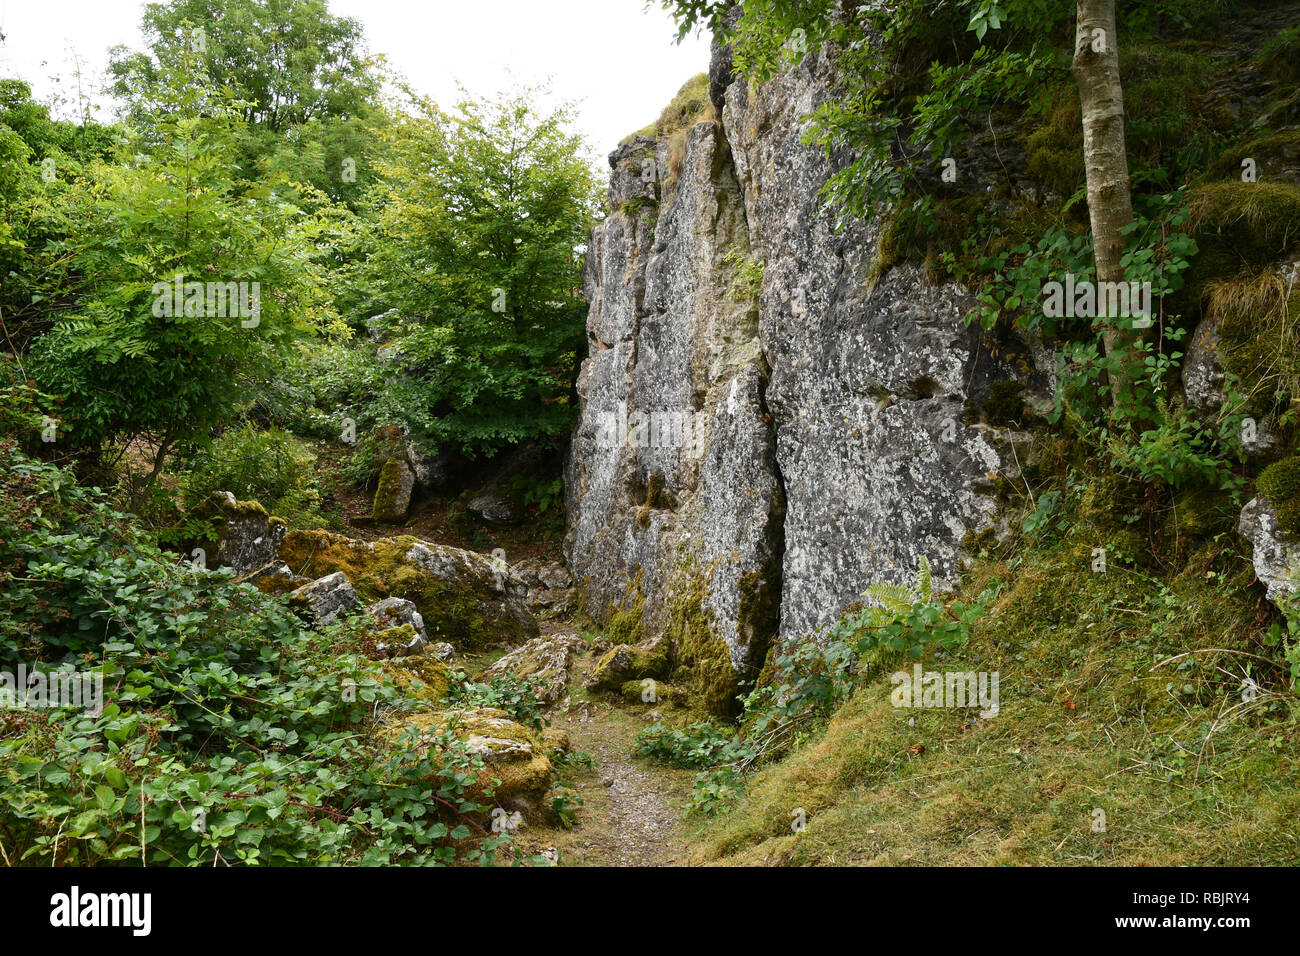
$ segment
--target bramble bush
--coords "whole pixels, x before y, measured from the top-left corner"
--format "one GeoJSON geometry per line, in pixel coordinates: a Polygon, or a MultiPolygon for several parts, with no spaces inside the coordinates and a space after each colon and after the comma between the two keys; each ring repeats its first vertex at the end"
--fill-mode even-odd
{"type": "Polygon", "coordinates": [[[10,864],[444,864],[458,861],[489,862],[509,853],[509,834],[491,835],[480,824],[487,807],[467,798],[485,768],[448,727],[438,737],[378,742],[374,730],[414,707],[361,653],[357,625],[340,623],[318,632],[305,631],[281,601],[169,556],[156,548],[126,515],[113,511],[99,495],[79,488],[66,472],[26,457],[7,439],[0,449],[0,667],[13,671],[19,662],[102,672],[105,690],[102,713],[67,710],[9,710],[0,715],[0,844],[10,864]]]}

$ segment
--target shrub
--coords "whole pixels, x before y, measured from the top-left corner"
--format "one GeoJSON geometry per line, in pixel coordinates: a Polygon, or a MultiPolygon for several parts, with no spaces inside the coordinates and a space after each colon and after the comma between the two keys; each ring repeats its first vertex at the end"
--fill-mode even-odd
{"type": "Polygon", "coordinates": [[[215,491],[229,491],[241,500],[257,500],[272,514],[283,518],[293,527],[320,527],[325,523],[320,513],[321,497],[317,482],[317,458],[304,442],[287,432],[277,429],[264,430],[251,423],[245,423],[224,433],[193,461],[183,477],[187,503],[192,506],[206,499],[215,491]]]}
{"type": "Polygon", "coordinates": [[[78,488],[62,470],[30,460],[5,441],[0,447],[0,667],[92,668],[102,675],[106,694],[100,713],[71,709],[5,712],[0,727],[0,842],[10,863],[187,865],[252,864],[428,864],[493,860],[510,835],[489,835],[480,824],[488,808],[470,800],[484,763],[448,730],[432,739],[375,732],[415,706],[358,652],[361,635],[348,622],[307,633],[280,601],[165,556],[98,497],[78,488]]]}
{"type": "Polygon", "coordinates": [[[722,730],[709,723],[698,722],[681,729],[671,729],[658,722],[639,733],[635,742],[635,753],[639,756],[652,759],[675,766],[694,769],[702,769],[716,766],[734,751],[735,735],[722,730]]]}

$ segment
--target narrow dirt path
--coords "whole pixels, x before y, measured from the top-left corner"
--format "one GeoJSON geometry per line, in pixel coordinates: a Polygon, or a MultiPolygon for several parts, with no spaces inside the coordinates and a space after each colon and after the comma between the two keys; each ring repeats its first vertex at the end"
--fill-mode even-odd
{"type": "Polygon", "coordinates": [[[633,757],[634,737],[655,719],[653,706],[590,698],[580,687],[587,660],[582,660],[572,671],[570,710],[552,715],[553,726],[569,733],[572,750],[590,755],[590,766],[575,762],[568,772],[568,781],[583,801],[573,830],[547,832],[544,839],[560,852],[560,865],[650,867],[687,865],[688,847],[683,816],[691,795],[694,773],[666,767],[633,757]]]}

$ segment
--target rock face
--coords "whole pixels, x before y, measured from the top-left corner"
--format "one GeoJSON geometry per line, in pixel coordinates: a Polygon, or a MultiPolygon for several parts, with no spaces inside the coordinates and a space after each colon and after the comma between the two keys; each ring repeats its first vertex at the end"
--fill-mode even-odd
{"type": "Polygon", "coordinates": [[[317,624],[329,624],[354,608],[360,603],[358,596],[347,576],[340,572],[335,572],[300,587],[291,593],[291,598],[301,602],[306,606],[317,624]]]}
{"type": "MultiPolygon", "coordinates": [[[[780,523],[785,502],[775,464],[775,437],[762,399],[768,373],[759,338],[757,301],[736,281],[747,261],[749,238],[741,192],[722,125],[710,121],[692,128],[672,202],[657,216],[651,206],[624,204],[644,193],[640,179],[615,176],[611,189],[611,216],[593,235],[585,280],[590,352],[577,383],[584,407],[571,449],[566,486],[570,524],[565,550],[594,617],[633,614],[643,635],[676,630],[684,649],[683,662],[703,672],[725,658],[732,673],[756,675],[776,624],[780,523]],[[620,198],[620,183],[634,191],[620,198]]],[[[637,140],[638,154],[622,150],[610,159],[613,165],[654,159],[649,140],[637,140]]]]}
{"type": "Polygon", "coordinates": [[[230,492],[216,492],[207,503],[214,517],[224,527],[217,553],[218,564],[242,575],[261,568],[274,560],[286,532],[285,522],[278,518],[270,517],[258,502],[239,502],[230,492]]]}
{"type": "Polygon", "coordinates": [[[1007,467],[993,428],[963,424],[965,403],[985,400],[991,382],[1011,374],[977,351],[977,333],[963,321],[973,299],[956,284],[933,284],[916,265],[873,273],[880,222],[849,222],[837,233],[818,192],[833,171],[820,149],[801,143],[805,115],[826,96],[832,82],[825,64],[809,61],[755,90],[720,60],[710,74],[723,117],[691,128],[680,170],[672,169],[668,143],[636,138],[611,155],[610,216],[593,232],[584,280],[589,351],[577,384],[582,405],[567,464],[568,557],[591,615],[608,626],[635,615],[641,637],[669,636],[676,666],[716,705],[733,694],[735,680],[754,678],[772,639],[797,640],[837,613],[874,580],[909,581],[924,554],[940,587],[953,581],[963,561],[962,538],[994,523],[987,475],[1007,467]],[[659,178],[654,191],[634,171],[653,168],[659,178]]]}
{"type": "Polygon", "coordinates": [[[1292,570],[1300,566],[1300,539],[1279,529],[1277,514],[1265,498],[1258,497],[1251,500],[1243,509],[1239,517],[1238,532],[1251,543],[1253,564],[1258,580],[1266,586],[1266,598],[1276,604],[1295,593],[1298,585],[1292,578],[1292,570]]]}

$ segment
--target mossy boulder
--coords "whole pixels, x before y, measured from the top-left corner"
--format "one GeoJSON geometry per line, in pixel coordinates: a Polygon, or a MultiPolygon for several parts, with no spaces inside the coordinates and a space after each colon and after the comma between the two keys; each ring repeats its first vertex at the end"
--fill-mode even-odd
{"type": "Polygon", "coordinates": [[[1207,284],[1204,297],[1207,312],[1193,333],[1183,374],[1189,402],[1198,411],[1217,412],[1228,389],[1228,375],[1235,377],[1232,388],[1249,398],[1248,411],[1258,420],[1260,453],[1271,451],[1272,435],[1261,434],[1267,420],[1283,413],[1290,401],[1300,397],[1300,289],[1294,288],[1300,254],[1299,248],[1287,258],[1273,266],[1220,279],[1207,284]]]}
{"type": "Polygon", "coordinates": [[[1300,536],[1300,457],[1290,457],[1271,464],[1257,478],[1257,489],[1268,501],[1276,513],[1278,526],[1284,533],[1300,536]]]}
{"type": "Polygon", "coordinates": [[[239,583],[251,584],[264,594],[283,594],[288,593],[305,584],[309,583],[310,579],[294,574],[288,566],[276,560],[238,578],[239,583]]]}
{"type": "Polygon", "coordinates": [[[186,543],[189,548],[202,548],[211,567],[229,568],[237,574],[248,574],[273,562],[286,532],[285,521],[271,516],[258,501],[239,501],[231,492],[215,492],[190,511],[188,519],[207,522],[214,532],[214,538],[186,543]]]}
{"type": "Polygon", "coordinates": [[[445,701],[452,671],[448,664],[429,654],[421,654],[383,662],[381,668],[388,679],[408,696],[417,697],[431,704],[438,704],[445,701]]]}
{"type": "Polygon", "coordinates": [[[415,485],[414,473],[405,460],[390,457],[381,469],[373,505],[372,515],[376,522],[394,523],[404,521],[409,511],[412,492],[415,485]]]}
{"type": "Polygon", "coordinates": [[[571,738],[568,732],[560,728],[549,727],[541,732],[540,737],[541,743],[548,755],[562,756],[569,753],[572,748],[571,738]]]}
{"type": "Polygon", "coordinates": [[[404,535],[368,542],[324,531],[290,531],[281,548],[280,559],[296,573],[317,576],[340,571],[347,575],[360,596],[370,604],[392,596],[412,601],[421,616],[430,642],[449,642],[461,649],[480,648],[495,642],[518,644],[537,636],[538,624],[526,606],[526,589],[505,565],[486,556],[404,535]]]}
{"type": "Polygon", "coordinates": [[[505,655],[483,671],[476,679],[482,682],[490,682],[493,677],[508,675],[521,679],[528,678],[534,680],[534,696],[541,702],[551,705],[564,696],[568,686],[569,670],[573,655],[585,651],[589,646],[578,634],[570,632],[540,636],[505,655]]]}
{"type": "Polygon", "coordinates": [[[317,625],[327,625],[357,609],[360,603],[357,593],[347,576],[341,572],[333,572],[300,587],[289,594],[290,605],[299,609],[317,625]]]}
{"type": "Polygon", "coordinates": [[[668,703],[676,705],[686,704],[687,693],[681,688],[660,680],[653,680],[653,684],[647,683],[647,679],[626,681],[619,691],[624,700],[634,704],[659,705],[668,703]]]}
{"type": "Polygon", "coordinates": [[[619,691],[629,681],[640,681],[646,678],[662,679],[668,676],[672,667],[669,642],[663,637],[657,637],[637,645],[619,645],[606,652],[596,663],[587,682],[587,687],[594,690],[619,691]]]}
{"type": "Polygon", "coordinates": [[[376,653],[379,657],[392,658],[403,658],[418,654],[429,646],[427,638],[418,632],[412,624],[407,623],[385,628],[374,635],[376,653]]]}
{"type": "Polygon", "coordinates": [[[495,804],[536,820],[541,814],[552,779],[552,766],[546,754],[548,747],[537,735],[512,719],[505,711],[489,708],[464,710],[432,710],[403,715],[403,722],[386,728],[384,735],[393,741],[412,729],[430,737],[450,730],[474,753],[481,757],[485,765],[466,794],[467,799],[482,803],[495,804]]]}

